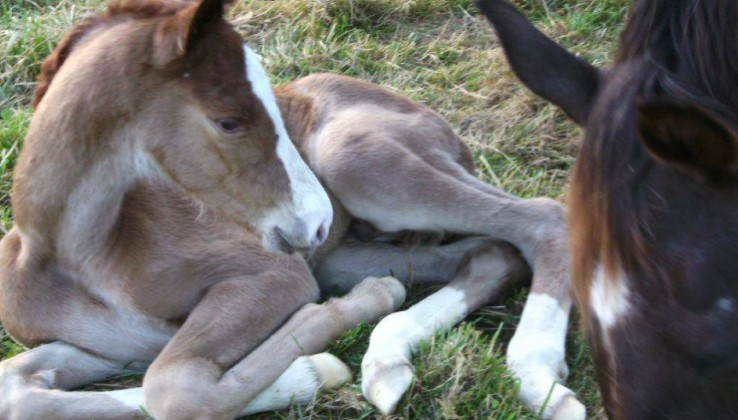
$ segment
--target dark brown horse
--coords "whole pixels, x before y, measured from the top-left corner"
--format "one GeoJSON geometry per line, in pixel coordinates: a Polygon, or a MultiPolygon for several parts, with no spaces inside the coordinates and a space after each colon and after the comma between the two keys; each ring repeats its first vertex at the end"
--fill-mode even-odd
{"type": "Polygon", "coordinates": [[[587,130],[573,178],[570,200],[574,291],[587,323],[607,414],[613,418],[678,418],[699,419],[738,418],[738,306],[738,142],[736,138],[738,113],[738,1],[695,0],[641,0],[634,2],[612,69],[602,71],[569,54],[539,32],[507,2],[488,0],[478,4],[498,33],[514,71],[529,89],[558,105],[587,130]]]}

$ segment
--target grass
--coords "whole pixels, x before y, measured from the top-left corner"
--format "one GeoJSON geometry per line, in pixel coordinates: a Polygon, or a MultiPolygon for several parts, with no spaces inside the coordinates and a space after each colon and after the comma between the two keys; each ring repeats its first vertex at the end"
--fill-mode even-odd
{"type": "MultiPolygon", "coordinates": [[[[479,176],[487,182],[524,197],[545,196],[563,200],[580,132],[562,113],[529,93],[514,77],[490,28],[480,17],[470,0],[242,0],[231,9],[231,20],[246,39],[262,56],[275,84],[318,72],[332,72],[362,78],[382,85],[429,106],[446,118],[474,150],[479,176]]],[[[517,324],[526,293],[521,291],[500,304],[479,310],[461,326],[426,343],[413,363],[419,379],[399,406],[396,418],[485,418],[506,419],[535,418],[535,413],[526,413],[516,400],[516,384],[504,368],[504,349],[517,324]]],[[[5,233],[12,225],[9,196],[13,167],[31,115],[30,102],[41,59],[51,51],[65,31],[84,16],[101,9],[102,0],[4,0],[0,6],[0,227],[5,233]]],[[[613,51],[627,0],[515,0],[516,4],[548,35],[598,66],[607,62],[613,51]]],[[[262,414],[259,418],[373,418],[379,415],[361,396],[358,376],[353,383],[333,393],[323,394],[311,407],[295,407],[285,412],[262,414]]],[[[591,418],[603,418],[588,348],[575,321],[569,335],[567,359],[571,373],[568,384],[586,404],[591,418]]],[[[362,326],[346,333],[331,349],[357,373],[372,327],[362,326]]],[[[11,341],[0,327],[0,360],[17,354],[23,348],[11,341]]]]}

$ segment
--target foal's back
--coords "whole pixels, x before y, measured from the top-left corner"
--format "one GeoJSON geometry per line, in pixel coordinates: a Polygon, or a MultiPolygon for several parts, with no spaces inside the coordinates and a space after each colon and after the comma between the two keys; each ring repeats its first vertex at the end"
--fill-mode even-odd
{"type": "Polygon", "coordinates": [[[424,158],[435,153],[445,153],[469,171],[473,171],[473,162],[469,149],[458,137],[446,121],[433,111],[406,98],[369,83],[351,78],[328,74],[315,74],[288,84],[287,88],[310,98],[314,114],[314,124],[310,135],[294,139],[306,153],[310,166],[320,174],[323,161],[338,151],[341,158],[348,158],[349,150],[362,142],[367,148],[373,143],[387,141],[400,145],[416,156],[424,158]],[[373,137],[377,142],[368,139],[373,137]]]}

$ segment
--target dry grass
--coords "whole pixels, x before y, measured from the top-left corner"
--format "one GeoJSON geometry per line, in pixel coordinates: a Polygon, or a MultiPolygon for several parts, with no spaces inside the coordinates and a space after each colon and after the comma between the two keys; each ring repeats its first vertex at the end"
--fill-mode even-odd
{"type": "MultiPolygon", "coordinates": [[[[568,174],[573,162],[579,130],[557,110],[531,95],[515,80],[488,25],[478,15],[470,0],[242,0],[231,10],[231,19],[250,44],[263,56],[276,84],[315,72],[333,72],[362,78],[385,86],[425,104],[445,116],[473,149],[479,174],[485,181],[525,197],[542,196],[564,199],[568,174]]],[[[523,411],[515,399],[516,386],[504,368],[503,348],[517,325],[525,294],[523,290],[500,305],[479,311],[460,328],[436,338],[424,346],[414,365],[419,378],[400,406],[397,418],[486,418],[511,419],[536,417],[523,411]]],[[[101,0],[4,0],[0,7],[0,225],[6,232],[13,223],[8,201],[12,169],[31,114],[29,104],[40,61],[54,46],[66,29],[83,16],[100,9],[101,0]]],[[[612,51],[627,0],[516,0],[516,4],[548,34],[597,65],[606,62],[612,51]]],[[[361,397],[358,379],[353,384],[321,397],[312,407],[265,415],[261,418],[372,418],[378,415],[361,397]]],[[[568,360],[572,373],[569,383],[586,403],[592,417],[602,418],[588,349],[576,327],[568,339],[568,360]]],[[[345,334],[331,349],[357,372],[371,327],[365,325],[345,334]]],[[[22,350],[0,331],[0,360],[22,350]]]]}

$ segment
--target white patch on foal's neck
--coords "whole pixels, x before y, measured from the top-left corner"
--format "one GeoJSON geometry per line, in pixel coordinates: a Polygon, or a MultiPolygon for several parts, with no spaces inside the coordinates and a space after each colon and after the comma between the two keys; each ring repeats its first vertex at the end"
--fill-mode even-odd
{"type": "Polygon", "coordinates": [[[629,298],[630,292],[628,288],[628,281],[619,269],[615,278],[606,278],[607,275],[602,266],[598,266],[595,271],[592,285],[590,293],[590,305],[592,310],[596,316],[604,333],[614,326],[620,320],[625,317],[630,307],[629,298]]]}
{"type": "Polygon", "coordinates": [[[67,204],[61,217],[57,238],[57,251],[60,259],[69,262],[75,262],[79,266],[74,269],[85,272],[91,261],[103,251],[110,232],[117,220],[125,193],[140,179],[155,179],[161,176],[159,168],[151,156],[145,152],[141,141],[146,135],[134,128],[120,131],[107,141],[112,145],[119,145],[110,155],[94,162],[79,179],[66,198],[67,204]]]}
{"type": "Polygon", "coordinates": [[[290,182],[293,208],[286,212],[278,211],[270,217],[267,223],[279,225],[283,224],[282,219],[289,216],[298,217],[305,223],[308,232],[315,232],[321,224],[330,223],[333,213],[329,198],[314,174],[304,161],[288,135],[284,122],[268,77],[257,55],[249,46],[244,44],[244,50],[246,59],[247,77],[251,85],[252,91],[261,101],[272,121],[278,137],[276,150],[278,158],[282,161],[290,182]]]}

